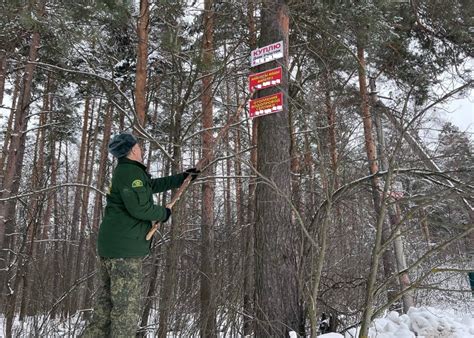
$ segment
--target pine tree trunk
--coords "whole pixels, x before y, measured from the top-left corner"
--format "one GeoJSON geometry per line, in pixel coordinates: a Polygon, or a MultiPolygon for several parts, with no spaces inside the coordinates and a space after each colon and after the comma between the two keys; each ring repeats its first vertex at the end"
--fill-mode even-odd
{"type": "MultiPolygon", "coordinates": [[[[30,205],[31,215],[29,220],[30,228],[27,241],[29,245],[26,255],[26,260],[23,283],[23,291],[20,309],[20,320],[23,320],[27,314],[27,305],[31,291],[32,284],[34,281],[35,270],[31,271],[32,276],[30,276],[30,264],[36,264],[40,258],[36,256],[37,250],[37,245],[35,239],[41,229],[42,213],[43,206],[46,198],[45,194],[32,196],[33,200],[30,205]]],[[[43,184],[45,143],[46,127],[48,112],[50,109],[49,99],[50,81],[48,76],[45,93],[43,95],[43,106],[40,118],[39,127],[37,130],[35,157],[31,180],[32,190],[36,190],[41,188],[43,184]]],[[[30,308],[30,311],[35,310],[30,308]]]]}
{"type": "Polygon", "coordinates": [[[284,52],[284,57],[276,62],[271,62],[260,67],[259,71],[275,67],[276,63],[282,66],[283,72],[281,85],[277,88],[271,88],[260,91],[259,96],[266,96],[279,90],[283,91],[283,111],[265,116],[259,117],[257,167],[258,173],[263,176],[260,180],[269,180],[274,187],[262,182],[257,184],[256,195],[255,254],[256,260],[255,275],[256,295],[255,302],[256,320],[257,320],[255,333],[256,337],[287,337],[290,330],[298,331],[300,324],[300,312],[297,291],[297,282],[296,259],[292,240],[297,237],[295,228],[291,225],[291,213],[290,206],[284,194],[288,194],[291,188],[290,165],[290,144],[291,140],[288,111],[288,39],[289,25],[288,8],[285,1],[280,0],[268,1],[263,1],[261,20],[261,30],[260,45],[263,46],[283,40],[284,52]]]}
{"type": "MultiPolygon", "coordinates": [[[[201,218],[202,226],[201,236],[200,289],[200,337],[216,337],[216,316],[214,288],[215,279],[214,270],[214,232],[213,228],[214,224],[214,182],[210,180],[206,180],[202,186],[202,214],[201,218]]],[[[213,96],[212,87],[213,77],[209,74],[212,70],[213,58],[213,30],[214,32],[213,19],[214,15],[213,8],[213,0],[205,0],[204,5],[204,28],[202,60],[205,75],[202,80],[202,129],[207,130],[213,128],[213,96]]],[[[208,158],[212,152],[213,138],[212,131],[205,131],[202,135],[202,158],[208,158]]],[[[208,169],[207,174],[212,176],[212,169],[208,169]]]]}
{"type": "MultiPolygon", "coordinates": [[[[53,245],[53,285],[52,289],[53,303],[54,304],[58,298],[60,294],[60,285],[61,267],[60,262],[62,256],[60,250],[60,246],[58,242],[54,240],[53,245]]],[[[59,142],[59,148],[57,152],[58,155],[56,159],[56,142],[52,140],[51,145],[51,185],[57,185],[58,169],[59,165],[61,156],[61,142],[59,142]]],[[[52,200],[53,206],[53,220],[54,224],[53,231],[53,238],[59,238],[59,229],[60,224],[59,215],[59,206],[57,193],[53,192],[52,200]]],[[[54,319],[56,318],[57,312],[58,307],[56,305],[51,311],[51,318],[54,319]]]]}
{"type": "MultiPolygon", "coordinates": [[[[19,100],[15,112],[13,132],[10,140],[7,165],[5,170],[4,183],[1,196],[3,198],[16,194],[18,192],[23,164],[26,137],[26,133],[28,121],[28,115],[31,93],[31,86],[34,72],[36,67],[34,63],[27,63],[20,88],[19,100]]],[[[9,233],[13,230],[14,222],[13,218],[16,205],[16,200],[6,202],[0,202],[0,247],[6,248],[4,237],[6,231],[9,233]]],[[[40,37],[38,32],[34,32],[32,36],[29,53],[29,60],[34,61],[36,60],[40,37]]]]}
{"type": "Polygon", "coordinates": [[[19,92],[19,88],[21,76],[17,75],[15,81],[12,99],[12,105],[9,116],[5,132],[4,141],[1,154],[0,161],[0,185],[4,186],[3,185],[4,178],[5,174],[5,166],[6,160],[8,156],[8,151],[10,143],[12,131],[15,115],[15,109],[17,102],[19,92]]]}
{"type": "Polygon", "coordinates": [[[148,50],[148,41],[149,19],[149,7],[148,0],[140,0],[140,13],[137,24],[138,45],[137,50],[136,82],[135,91],[135,107],[139,126],[145,127],[147,105],[146,98],[147,88],[147,72],[148,50]]]}
{"type": "MultiPolygon", "coordinates": [[[[83,191],[81,210],[80,233],[80,238],[76,263],[76,279],[82,278],[83,276],[81,272],[83,265],[86,269],[86,276],[88,271],[89,255],[87,254],[89,249],[90,239],[87,242],[86,232],[88,233],[92,230],[90,220],[88,216],[90,193],[90,188],[84,188],[83,191]]],[[[101,114],[102,100],[99,100],[96,122],[93,135],[89,135],[88,140],[88,154],[86,162],[86,171],[84,179],[85,183],[90,187],[92,184],[92,180],[97,150],[99,127],[102,123],[102,121],[99,117],[101,114]]],[[[76,292],[76,308],[84,308],[89,300],[88,291],[85,286],[80,286],[76,292]]],[[[94,119],[92,113],[91,117],[90,130],[92,130],[92,122],[94,119]]],[[[87,282],[92,281],[90,277],[87,282]]],[[[96,196],[101,194],[96,193],[96,196]]]]}
{"type": "MultiPolygon", "coordinates": [[[[2,198],[15,195],[19,190],[22,173],[26,139],[26,133],[28,122],[28,114],[30,102],[32,81],[35,68],[35,63],[27,63],[20,88],[19,100],[15,112],[15,121],[8,152],[8,157],[3,184],[3,188],[0,194],[2,198]]],[[[4,202],[0,202],[0,248],[2,248],[0,255],[0,270],[7,271],[7,273],[2,274],[8,279],[8,270],[7,269],[9,262],[6,249],[13,249],[13,237],[9,236],[7,241],[5,241],[5,234],[12,234],[15,230],[15,222],[16,200],[4,202]]],[[[7,309],[5,314],[6,320],[6,333],[8,337],[12,335],[12,328],[16,305],[16,293],[7,295],[7,309]]],[[[40,36],[38,32],[33,32],[31,41],[28,60],[35,61],[37,57],[37,53],[39,46],[40,36]]],[[[43,16],[44,6],[38,12],[39,17],[43,16]]],[[[3,286],[5,281],[1,280],[3,286]]]]}

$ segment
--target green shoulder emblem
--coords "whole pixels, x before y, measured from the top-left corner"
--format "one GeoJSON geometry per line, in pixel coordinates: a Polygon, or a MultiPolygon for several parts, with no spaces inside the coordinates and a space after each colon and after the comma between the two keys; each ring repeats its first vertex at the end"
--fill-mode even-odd
{"type": "Polygon", "coordinates": [[[132,188],[144,187],[143,186],[143,181],[142,181],[138,179],[137,179],[133,181],[132,184],[132,188]]]}

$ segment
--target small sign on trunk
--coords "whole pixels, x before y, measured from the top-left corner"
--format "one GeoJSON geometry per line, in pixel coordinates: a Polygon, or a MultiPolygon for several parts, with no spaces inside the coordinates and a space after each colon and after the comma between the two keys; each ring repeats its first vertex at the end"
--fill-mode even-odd
{"type": "Polygon", "coordinates": [[[284,93],[280,92],[275,94],[269,95],[258,99],[250,100],[250,108],[249,110],[251,118],[257,117],[278,112],[283,111],[283,94],[284,93]]]}
{"type": "Polygon", "coordinates": [[[248,82],[249,80],[249,90],[251,91],[263,89],[270,87],[275,86],[281,83],[282,77],[282,66],[277,68],[271,69],[266,71],[249,75],[248,82]]]}
{"type": "Polygon", "coordinates": [[[252,67],[272,61],[283,57],[283,41],[281,41],[256,49],[251,52],[250,61],[252,67]]]}

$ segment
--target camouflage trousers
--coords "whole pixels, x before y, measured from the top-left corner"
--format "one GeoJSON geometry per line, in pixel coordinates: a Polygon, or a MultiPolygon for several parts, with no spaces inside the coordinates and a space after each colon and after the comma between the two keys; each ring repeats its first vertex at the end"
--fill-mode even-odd
{"type": "Polygon", "coordinates": [[[92,320],[81,335],[83,337],[135,337],[140,313],[140,304],[142,285],[142,258],[100,258],[99,267],[100,283],[98,293],[96,298],[92,320]]]}

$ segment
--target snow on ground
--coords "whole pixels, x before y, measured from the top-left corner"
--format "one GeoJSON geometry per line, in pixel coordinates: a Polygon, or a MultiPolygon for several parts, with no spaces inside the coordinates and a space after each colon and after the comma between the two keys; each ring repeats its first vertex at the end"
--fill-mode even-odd
{"type": "MultiPolygon", "coordinates": [[[[423,307],[419,308],[411,308],[407,314],[401,315],[395,312],[391,312],[383,318],[379,318],[374,321],[369,331],[369,338],[474,338],[474,317],[471,313],[457,311],[453,309],[443,309],[428,307],[423,307]]],[[[34,317],[32,322],[28,321],[28,324],[21,325],[17,320],[15,321],[14,330],[18,336],[33,336],[46,334],[46,336],[63,337],[63,336],[76,337],[82,330],[84,324],[81,320],[79,315],[69,317],[67,321],[50,321],[46,326],[42,326],[44,318],[41,316],[34,317]]],[[[343,334],[331,333],[318,336],[320,338],[353,338],[358,337],[359,328],[355,328],[343,334]]],[[[3,329],[0,332],[0,338],[5,336],[4,318],[0,315],[0,325],[3,329]]],[[[297,338],[296,333],[292,332],[289,338],[297,338]]]]}
{"type": "MultiPolygon", "coordinates": [[[[474,338],[474,317],[470,314],[460,314],[453,310],[443,310],[430,307],[425,307],[421,308],[411,308],[408,313],[400,316],[397,312],[390,312],[386,317],[376,319],[369,330],[369,338],[448,338],[474,338]]],[[[358,328],[348,331],[343,335],[335,333],[331,333],[317,336],[321,338],[349,338],[358,337],[358,328]]]]}

